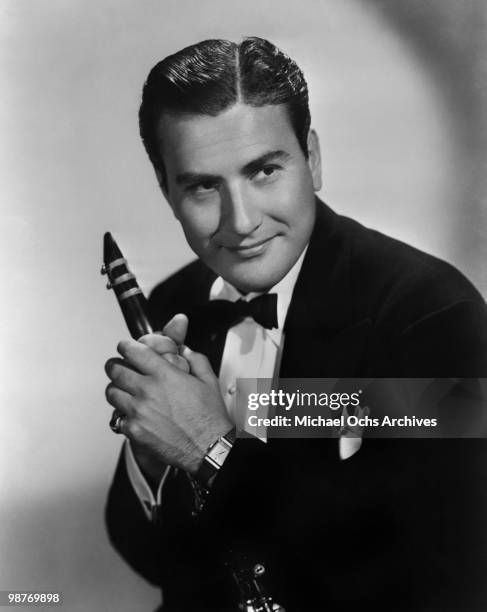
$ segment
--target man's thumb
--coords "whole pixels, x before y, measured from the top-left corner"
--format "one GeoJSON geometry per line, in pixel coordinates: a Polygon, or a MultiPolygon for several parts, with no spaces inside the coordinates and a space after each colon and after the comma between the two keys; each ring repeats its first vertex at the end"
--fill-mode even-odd
{"type": "Polygon", "coordinates": [[[163,329],[163,334],[169,337],[178,345],[183,344],[186,338],[188,327],[188,319],[186,315],[182,314],[176,314],[166,325],[163,329]]]}

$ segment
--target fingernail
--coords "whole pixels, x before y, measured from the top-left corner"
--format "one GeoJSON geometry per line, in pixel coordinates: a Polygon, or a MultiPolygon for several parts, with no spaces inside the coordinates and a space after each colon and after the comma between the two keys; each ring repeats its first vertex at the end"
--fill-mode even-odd
{"type": "Polygon", "coordinates": [[[179,349],[179,352],[181,356],[185,357],[191,355],[192,351],[191,350],[188,346],[184,345],[181,345],[179,349]]]}

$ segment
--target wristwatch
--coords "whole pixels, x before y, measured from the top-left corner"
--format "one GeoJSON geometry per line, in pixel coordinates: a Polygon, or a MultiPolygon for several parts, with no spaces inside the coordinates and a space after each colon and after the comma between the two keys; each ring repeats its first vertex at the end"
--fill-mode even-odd
{"type": "Polygon", "coordinates": [[[236,430],[234,428],[226,434],[222,436],[209,446],[196,475],[197,480],[208,490],[212,483],[228,456],[233,446],[236,436],[236,430]]]}

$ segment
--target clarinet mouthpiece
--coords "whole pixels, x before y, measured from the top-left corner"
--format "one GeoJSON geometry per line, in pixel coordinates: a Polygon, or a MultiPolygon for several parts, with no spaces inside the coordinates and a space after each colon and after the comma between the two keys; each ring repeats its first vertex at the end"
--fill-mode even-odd
{"type": "Polygon", "coordinates": [[[109,231],[104,234],[103,247],[103,259],[105,267],[110,263],[118,259],[123,259],[122,254],[117,244],[109,231]]]}

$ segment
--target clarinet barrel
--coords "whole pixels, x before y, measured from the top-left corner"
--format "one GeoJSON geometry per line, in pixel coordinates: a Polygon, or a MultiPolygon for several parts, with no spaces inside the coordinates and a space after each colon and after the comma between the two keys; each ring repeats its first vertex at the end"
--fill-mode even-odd
{"type": "Polygon", "coordinates": [[[126,261],[110,232],[104,234],[104,245],[103,262],[101,273],[108,276],[107,289],[113,289],[132,338],[137,339],[146,334],[152,333],[153,329],[149,318],[147,301],[134,276],[130,271],[126,261]]]}

